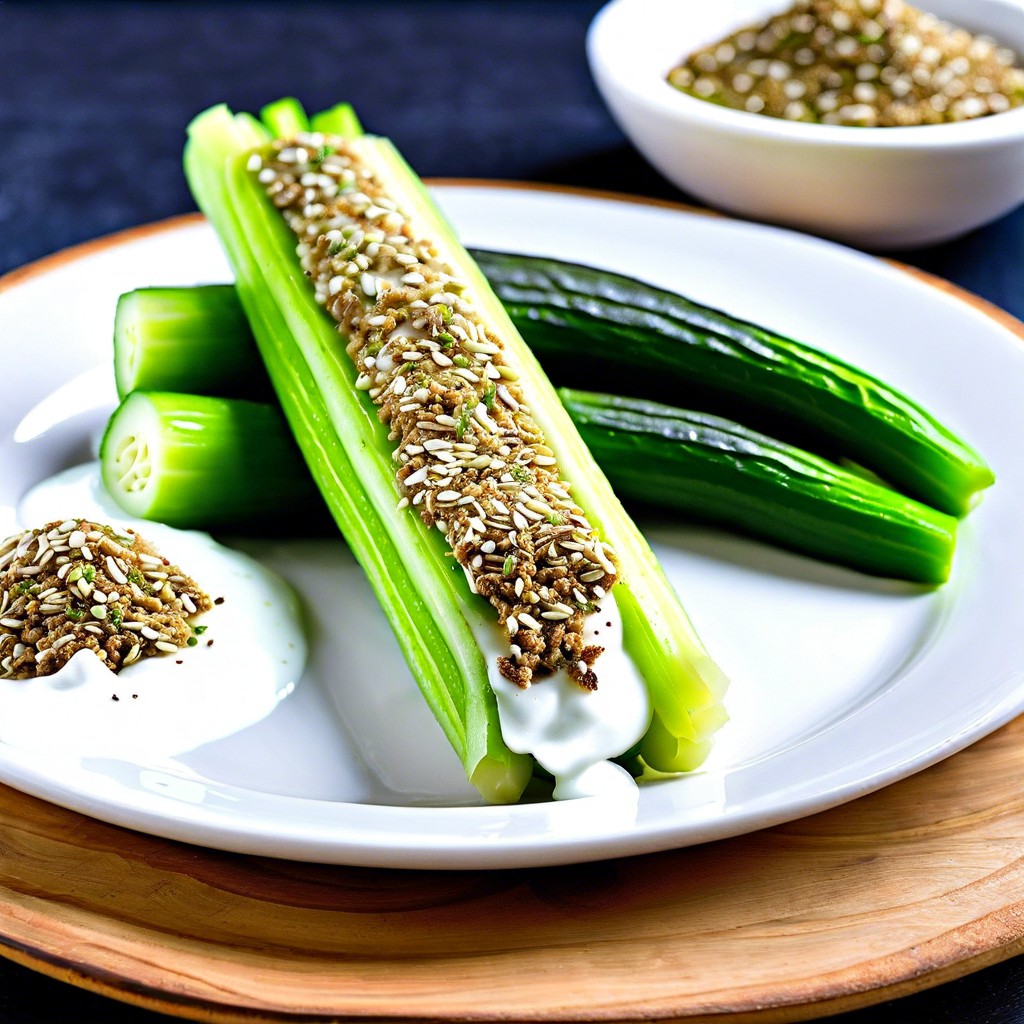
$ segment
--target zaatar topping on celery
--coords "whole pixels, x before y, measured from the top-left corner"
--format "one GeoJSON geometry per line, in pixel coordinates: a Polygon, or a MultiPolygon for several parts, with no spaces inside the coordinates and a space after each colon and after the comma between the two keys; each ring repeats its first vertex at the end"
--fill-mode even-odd
{"type": "Polygon", "coordinates": [[[571,484],[561,479],[554,454],[532,416],[514,368],[506,362],[502,341],[489,332],[458,276],[345,141],[312,133],[281,141],[249,165],[298,238],[297,254],[319,301],[337,321],[358,372],[355,383],[379,408],[378,417],[390,427],[403,509],[412,506],[427,525],[441,529],[472,590],[492,603],[509,638],[509,654],[499,659],[500,673],[526,688],[537,677],[562,668],[585,689],[598,685],[594,665],[603,648],[583,642],[584,618],[606,595],[618,575],[617,559],[570,496],[571,484]]]}
{"type": "Polygon", "coordinates": [[[120,533],[111,527],[80,519],[72,519],[21,532],[0,543],[0,678],[28,678],[55,673],[81,649],[91,649],[114,673],[146,656],[178,653],[192,637],[191,617],[209,610],[213,604],[199,586],[134,532],[120,533]]]}

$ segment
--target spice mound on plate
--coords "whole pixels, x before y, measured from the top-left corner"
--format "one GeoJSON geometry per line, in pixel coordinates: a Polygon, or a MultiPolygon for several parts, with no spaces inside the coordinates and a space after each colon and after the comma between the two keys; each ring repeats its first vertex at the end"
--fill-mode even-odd
{"type": "Polygon", "coordinates": [[[211,600],[188,575],[162,557],[141,536],[79,518],[24,531],[0,543],[0,678],[27,678],[52,674],[65,665],[78,650],[91,649],[114,673],[146,656],[175,653],[196,643],[189,618],[212,608],[211,600]]]}
{"type": "Polygon", "coordinates": [[[789,10],[761,24],[748,27],[694,53],[668,74],[669,83],[692,96],[740,110],[798,121],[865,127],[917,126],[970,119],[1000,113],[1024,103],[1024,71],[1016,63],[1015,53],[993,40],[950,25],[899,0],[799,0],[789,10]]]}

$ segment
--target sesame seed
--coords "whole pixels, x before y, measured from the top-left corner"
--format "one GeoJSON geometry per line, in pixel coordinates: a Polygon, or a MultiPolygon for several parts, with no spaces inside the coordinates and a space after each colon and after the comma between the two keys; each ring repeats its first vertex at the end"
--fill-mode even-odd
{"type": "Polygon", "coordinates": [[[108,575],[117,583],[123,585],[128,584],[128,579],[124,572],[112,556],[108,555],[105,560],[108,575]]]}

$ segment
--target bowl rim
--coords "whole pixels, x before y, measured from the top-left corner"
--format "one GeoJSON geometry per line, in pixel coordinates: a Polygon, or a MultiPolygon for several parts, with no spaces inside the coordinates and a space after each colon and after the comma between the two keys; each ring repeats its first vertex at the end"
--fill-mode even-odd
{"type": "MultiPolygon", "coordinates": [[[[936,125],[865,127],[799,122],[733,109],[688,95],[668,84],[652,60],[650,75],[633,76],[616,57],[632,41],[629,33],[618,31],[626,19],[680,2],[677,0],[610,0],[594,15],[586,35],[586,49],[591,71],[603,94],[609,84],[660,117],[797,145],[882,150],[969,148],[1024,140],[1024,105],[996,114],[936,125]]],[[[1024,19],[1024,9],[1012,0],[988,0],[1003,6],[1018,7],[1024,19]]],[[[785,0],[780,0],[780,9],[785,9],[785,0]]]]}

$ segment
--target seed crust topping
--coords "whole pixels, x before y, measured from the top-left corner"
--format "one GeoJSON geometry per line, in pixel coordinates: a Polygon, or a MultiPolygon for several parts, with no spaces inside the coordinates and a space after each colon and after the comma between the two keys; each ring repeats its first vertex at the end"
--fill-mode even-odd
{"type": "Polygon", "coordinates": [[[596,662],[604,648],[584,641],[584,620],[596,611],[619,575],[618,559],[571,496],[571,483],[562,479],[555,454],[535,420],[503,341],[482,318],[471,287],[446,260],[435,241],[384,187],[355,144],[313,132],[276,142],[248,166],[297,237],[297,255],[318,301],[336,321],[356,371],[355,388],[366,392],[393,443],[399,514],[415,514],[444,534],[453,561],[463,572],[470,590],[492,603],[510,646],[497,663],[500,673],[524,688],[546,674],[563,669],[585,689],[597,688],[596,662]]]}
{"type": "Polygon", "coordinates": [[[0,543],[0,678],[29,678],[50,675],[64,666],[79,650],[90,649],[113,673],[151,655],[176,653],[197,643],[195,635],[205,627],[193,627],[188,620],[210,609],[213,603],[197,583],[169,562],[138,534],[83,519],[68,519],[18,533],[0,543]]]}

